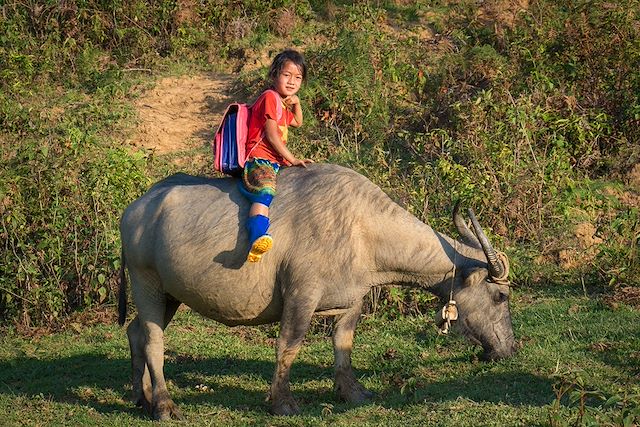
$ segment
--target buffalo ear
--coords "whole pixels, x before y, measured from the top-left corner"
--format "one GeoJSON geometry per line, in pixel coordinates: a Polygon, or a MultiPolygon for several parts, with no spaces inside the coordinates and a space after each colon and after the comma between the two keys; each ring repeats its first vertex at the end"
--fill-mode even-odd
{"type": "Polygon", "coordinates": [[[488,270],[481,268],[476,268],[469,271],[465,276],[464,282],[464,286],[481,285],[485,285],[488,274],[488,270]]]}

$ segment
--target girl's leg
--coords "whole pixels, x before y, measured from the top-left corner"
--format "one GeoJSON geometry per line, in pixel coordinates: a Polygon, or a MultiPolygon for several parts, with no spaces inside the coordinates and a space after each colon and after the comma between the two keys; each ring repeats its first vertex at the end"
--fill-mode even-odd
{"type": "Polygon", "coordinates": [[[246,198],[252,202],[246,226],[249,235],[250,249],[247,259],[250,262],[256,262],[260,260],[264,253],[270,250],[273,244],[273,239],[267,232],[269,228],[269,206],[275,194],[276,180],[277,174],[279,169],[278,165],[262,159],[251,159],[245,166],[242,185],[240,185],[240,190],[246,198]]]}
{"type": "Polygon", "coordinates": [[[250,210],[250,214],[246,225],[249,235],[249,240],[251,243],[251,247],[247,259],[250,262],[258,262],[261,258],[263,254],[270,250],[273,244],[273,238],[267,233],[269,226],[268,207],[260,203],[253,203],[250,210]]]}
{"type": "Polygon", "coordinates": [[[249,213],[249,217],[255,216],[258,215],[262,215],[266,217],[269,217],[269,207],[263,204],[258,202],[254,202],[251,206],[249,213]]]}

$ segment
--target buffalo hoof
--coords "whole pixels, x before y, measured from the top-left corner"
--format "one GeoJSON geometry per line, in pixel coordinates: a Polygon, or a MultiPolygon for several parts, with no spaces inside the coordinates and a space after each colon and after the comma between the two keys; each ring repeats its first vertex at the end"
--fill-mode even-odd
{"type": "Polygon", "coordinates": [[[298,405],[292,397],[284,398],[273,400],[270,411],[273,415],[280,415],[287,416],[296,415],[300,413],[298,405]]]}
{"type": "Polygon", "coordinates": [[[143,396],[135,400],[135,404],[137,407],[141,407],[147,414],[151,415],[152,413],[152,407],[151,402],[145,397],[143,396]]]}
{"type": "Polygon", "coordinates": [[[335,386],[335,391],[338,396],[346,402],[355,403],[360,403],[373,397],[375,395],[368,390],[353,377],[342,377],[336,379],[335,386]]]}
{"type": "Polygon", "coordinates": [[[158,421],[162,421],[174,419],[182,420],[183,418],[181,412],[171,399],[169,399],[158,403],[153,409],[152,416],[154,420],[158,421]]]}

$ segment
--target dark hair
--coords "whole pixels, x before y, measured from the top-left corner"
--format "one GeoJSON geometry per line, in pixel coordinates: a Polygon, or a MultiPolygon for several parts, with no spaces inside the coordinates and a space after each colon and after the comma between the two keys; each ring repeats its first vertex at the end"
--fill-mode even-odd
{"type": "Polygon", "coordinates": [[[286,49],[278,54],[274,59],[270,67],[268,77],[272,80],[276,79],[281,71],[284,67],[287,61],[290,61],[298,67],[302,73],[303,81],[306,80],[306,67],[303,55],[297,51],[292,49],[286,49]]]}

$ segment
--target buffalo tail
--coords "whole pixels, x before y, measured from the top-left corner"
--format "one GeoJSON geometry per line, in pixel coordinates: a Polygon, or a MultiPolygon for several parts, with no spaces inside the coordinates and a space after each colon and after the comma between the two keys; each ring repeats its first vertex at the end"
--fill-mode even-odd
{"type": "Polygon", "coordinates": [[[118,322],[120,326],[123,326],[126,320],[127,310],[127,281],[125,271],[126,263],[124,254],[124,250],[122,248],[121,253],[120,280],[119,287],[118,312],[118,322]]]}

